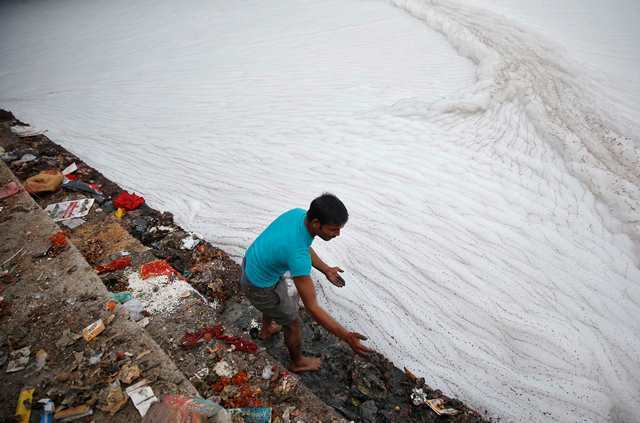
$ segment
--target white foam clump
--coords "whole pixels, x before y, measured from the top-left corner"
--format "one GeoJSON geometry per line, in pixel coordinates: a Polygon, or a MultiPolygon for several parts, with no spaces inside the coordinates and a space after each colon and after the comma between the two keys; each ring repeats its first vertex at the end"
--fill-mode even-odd
{"type": "Polygon", "coordinates": [[[399,104],[397,114],[404,116],[422,113],[427,118],[433,118],[440,112],[475,113],[494,113],[511,101],[525,113],[542,139],[561,155],[569,171],[581,180],[605,207],[601,208],[603,222],[610,231],[628,236],[635,244],[635,263],[640,265],[640,150],[637,139],[639,126],[630,119],[614,115],[615,108],[601,93],[601,88],[579,70],[579,65],[561,54],[562,50],[557,44],[515,27],[507,20],[497,15],[447,0],[390,0],[393,4],[405,10],[445,36],[459,52],[477,64],[477,83],[455,96],[430,104],[422,105],[420,101],[399,104]]]}
{"type": "Polygon", "coordinates": [[[128,277],[129,290],[132,292],[132,296],[140,301],[150,313],[165,315],[174,311],[184,299],[187,292],[191,295],[199,295],[195,289],[185,281],[177,278],[173,279],[166,276],[157,276],[144,279],[138,272],[132,272],[128,277]]]}

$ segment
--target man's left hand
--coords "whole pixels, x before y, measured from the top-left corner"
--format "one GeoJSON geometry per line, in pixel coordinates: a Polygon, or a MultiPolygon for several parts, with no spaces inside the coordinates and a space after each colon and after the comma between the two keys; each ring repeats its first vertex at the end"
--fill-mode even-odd
{"type": "Polygon", "coordinates": [[[340,267],[328,267],[324,272],[325,275],[328,280],[333,284],[338,287],[343,287],[345,284],[344,279],[338,274],[344,272],[340,267]]]}

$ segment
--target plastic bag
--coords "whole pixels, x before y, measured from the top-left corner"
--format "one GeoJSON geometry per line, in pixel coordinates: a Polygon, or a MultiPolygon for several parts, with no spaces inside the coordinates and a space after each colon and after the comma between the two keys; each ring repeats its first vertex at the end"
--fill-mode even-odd
{"type": "Polygon", "coordinates": [[[57,191],[62,183],[64,178],[63,174],[57,170],[45,170],[36,175],[29,178],[24,182],[25,190],[30,193],[57,191]]]}
{"type": "Polygon", "coordinates": [[[126,309],[129,313],[131,317],[134,321],[139,321],[144,317],[142,313],[145,307],[139,300],[135,299],[131,299],[123,304],[122,307],[126,309]]]}

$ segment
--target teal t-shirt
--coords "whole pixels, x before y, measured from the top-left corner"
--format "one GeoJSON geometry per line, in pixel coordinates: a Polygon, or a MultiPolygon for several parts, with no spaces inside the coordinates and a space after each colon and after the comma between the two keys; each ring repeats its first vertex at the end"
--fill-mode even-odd
{"type": "Polygon", "coordinates": [[[309,251],[313,238],[305,226],[304,221],[307,211],[298,208],[287,211],[274,220],[256,239],[247,250],[245,257],[245,272],[248,279],[252,284],[258,287],[270,287],[276,284],[281,276],[289,270],[292,277],[310,275],[312,263],[309,251]]]}

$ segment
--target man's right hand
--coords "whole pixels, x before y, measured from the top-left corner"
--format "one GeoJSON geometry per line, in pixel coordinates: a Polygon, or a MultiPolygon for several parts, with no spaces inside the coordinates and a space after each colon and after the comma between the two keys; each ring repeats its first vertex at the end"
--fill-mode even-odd
{"type": "Polygon", "coordinates": [[[345,342],[347,342],[354,352],[361,355],[365,355],[373,351],[363,345],[362,345],[361,341],[369,339],[367,337],[359,333],[355,332],[349,332],[344,339],[345,342]]]}

